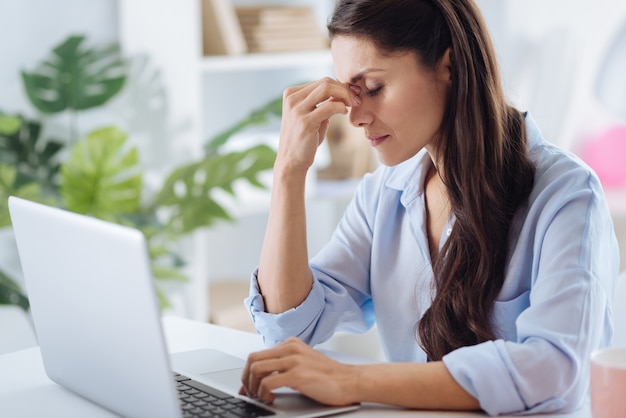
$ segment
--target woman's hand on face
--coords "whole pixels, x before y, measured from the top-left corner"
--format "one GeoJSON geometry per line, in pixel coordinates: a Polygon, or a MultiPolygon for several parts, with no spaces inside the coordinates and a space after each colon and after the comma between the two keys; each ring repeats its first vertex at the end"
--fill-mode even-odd
{"type": "Polygon", "coordinates": [[[346,85],[330,78],[324,79],[299,86],[289,87],[284,91],[281,129],[277,160],[285,167],[306,172],[313,162],[318,147],[324,140],[328,126],[330,117],[337,114],[346,114],[349,107],[356,106],[361,103],[360,97],[346,85]]]}
{"type": "Polygon", "coordinates": [[[350,389],[354,388],[355,380],[354,366],[346,365],[335,361],[315,350],[296,338],[290,338],[274,348],[257,352],[250,355],[243,371],[240,393],[270,403],[274,401],[275,396],[271,391],[281,387],[289,387],[321,403],[329,405],[348,405],[355,402],[349,397],[350,389]]]}

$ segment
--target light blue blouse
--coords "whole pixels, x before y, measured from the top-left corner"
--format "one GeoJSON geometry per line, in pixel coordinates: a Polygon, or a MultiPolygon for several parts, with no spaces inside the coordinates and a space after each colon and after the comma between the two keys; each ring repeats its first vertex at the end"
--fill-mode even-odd
{"type": "MultiPolygon", "coordinates": [[[[479,400],[481,407],[491,415],[520,412],[533,413],[576,409],[587,398],[589,386],[589,358],[592,350],[610,344],[612,337],[611,305],[614,283],[618,273],[619,255],[611,217],[598,178],[582,161],[545,141],[532,118],[526,116],[529,141],[529,154],[536,166],[535,184],[527,205],[520,209],[514,220],[505,280],[492,315],[499,339],[453,351],[444,357],[443,361],[457,382],[479,400]]],[[[376,323],[387,360],[397,362],[425,362],[427,357],[416,341],[416,324],[430,304],[433,293],[432,269],[425,226],[424,178],[432,162],[423,149],[411,159],[392,167],[383,166],[364,178],[329,243],[309,263],[315,281],[310,294],[300,306],[280,314],[266,314],[256,280],[256,270],[252,275],[250,296],[245,301],[256,327],[269,347],[295,335],[312,346],[325,341],[336,331],[365,332],[376,323]]],[[[453,216],[445,229],[440,245],[444,243],[454,226],[453,216]]]]}

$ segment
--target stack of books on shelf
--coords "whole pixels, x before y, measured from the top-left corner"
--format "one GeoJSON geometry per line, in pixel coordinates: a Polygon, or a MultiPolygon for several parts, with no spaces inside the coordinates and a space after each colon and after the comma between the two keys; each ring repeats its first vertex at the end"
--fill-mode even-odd
{"type": "Polygon", "coordinates": [[[322,49],[328,47],[328,38],[323,35],[317,22],[314,11],[311,7],[301,6],[268,5],[264,6],[238,6],[234,8],[246,43],[248,52],[255,53],[264,53],[322,49]]]}
{"type": "Polygon", "coordinates": [[[203,51],[203,55],[232,55],[243,54],[247,52],[247,46],[231,0],[202,0],[202,17],[203,51]]]}

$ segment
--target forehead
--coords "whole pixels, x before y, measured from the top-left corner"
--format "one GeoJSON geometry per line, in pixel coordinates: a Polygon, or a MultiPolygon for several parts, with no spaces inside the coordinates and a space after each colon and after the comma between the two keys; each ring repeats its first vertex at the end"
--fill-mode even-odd
{"type": "Polygon", "coordinates": [[[367,38],[362,38],[343,36],[337,36],[332,40],[331,49],[335,72],[338,81],[345,83],[355,83],[369,75],[398,71],[407,70],[407,66],[413,67],[417,66],[414,54],[408,52],[402,53],[386,54],[382,54],[375,44],[367,38]]]}

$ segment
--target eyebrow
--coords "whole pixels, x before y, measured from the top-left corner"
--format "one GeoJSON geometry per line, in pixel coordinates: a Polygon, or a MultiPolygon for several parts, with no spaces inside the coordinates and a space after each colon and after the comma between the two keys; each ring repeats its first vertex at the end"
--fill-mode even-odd
{"type": "Polygon", "coordinates": [[[383,69],[373,68],[368,68],[361,71],[350,79],[350,84],[355,84],[362,80],[365,74],[375,72],[385,71],[383,69]]]}

